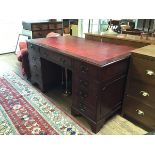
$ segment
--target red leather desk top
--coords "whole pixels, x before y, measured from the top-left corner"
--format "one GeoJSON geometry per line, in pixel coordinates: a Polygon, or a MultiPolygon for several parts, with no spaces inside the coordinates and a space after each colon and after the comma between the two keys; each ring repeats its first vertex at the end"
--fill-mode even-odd
{"type": "Polygon", "coordinates": [[[78,58],[91,63],[95,64],[99,66],[102,66],[113,61],[115,61],[121,59],[130,55],[130,53],[134,48],[129,46],[123,45],[118,45],[110,43],[100,42],[88,40],[81,38],[69,36],[59,36],[61,37],[50,38],[32,39],[31,42],[39,45],[40,46],[51,48],[52,50],[56,49],[57,51],[66,55],[67,55],[78,58]]]}

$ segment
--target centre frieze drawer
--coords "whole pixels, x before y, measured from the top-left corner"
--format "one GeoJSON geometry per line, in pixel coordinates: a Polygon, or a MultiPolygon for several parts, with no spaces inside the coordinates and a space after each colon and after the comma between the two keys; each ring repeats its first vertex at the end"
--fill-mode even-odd
{"type": "Polygon", "coordinates": [[[63,67],[67,67],[65,68],[71,69],[72,67],[72,62],[70,58],[66,56],[59,54],[51,50],[46,49],[44,48],[40,48],[40,55],[41,57],[50,61],[52,60],[53,62],[63,67]]]}

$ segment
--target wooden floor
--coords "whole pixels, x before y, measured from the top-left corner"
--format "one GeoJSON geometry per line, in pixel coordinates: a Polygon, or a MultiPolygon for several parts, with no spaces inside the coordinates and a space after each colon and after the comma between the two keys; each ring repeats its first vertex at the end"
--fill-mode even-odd
{"type": "MultiPolygon", "coordinates": [[[[119,115],[116,115],[108,121],[107,122],[98,133],[100,135],[141,135],[147,133],[146,131],[138,127],[127,120],[123,118],[119,115]]],[[[0,66],[5,66],[0,68],[3,68],[4,70],[7,68],[12,70],[22,78],[26,81],[31,84],[29,81],[27,81],[26,77],[23,77],[21,70],[21,66],[20,62],[18,62],[15,54],[13,53],[8,54],[0,55],[0,66]]],[[[53,90],[52,90],[47,93],[46,94],[48,99],[56,100],[55,101],[55,103],[59,106],[65,111],[70,114],[71,105],[72,101],[71,96],[66,97],[66,96],[63,95],[63,90],[59,89],[55,89],[53,90]]],[[[87,124],[87,120],[82,117],[76,117],[84,126],[90,130],[90,127],[88,123],[87,124]]],[[[38,88],[34,86],[35,88],[39,90],[38,88]]]]}

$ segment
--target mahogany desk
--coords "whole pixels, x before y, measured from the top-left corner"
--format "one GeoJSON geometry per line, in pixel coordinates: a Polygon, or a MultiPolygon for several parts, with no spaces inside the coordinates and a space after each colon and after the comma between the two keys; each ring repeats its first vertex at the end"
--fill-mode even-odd
{"type": "Polygon", "coordinates": [[[53,86],[57,84],[61,81],[61,67],[66,67],[72,71],[72,103],[71,112],[74,116],[77,115],[81,115],[85,117],[89,122],[91,126],[93,132],[97,133],[103,125],[108,118],[121,109],[124,90],[126,80],[126,76],[129,62],[129,58],[130,52],[134,48],[124,45],[118,45],[110,43],[99,42],[87,40],[81,38],[68,36],[64,37],[61,36],[57,38],[49,38],[33,39],[28,41],[28,49],[30,65],[31,75],[31,82],[38,84],[42,91],[46,90],[49,85],[53,86]]]}

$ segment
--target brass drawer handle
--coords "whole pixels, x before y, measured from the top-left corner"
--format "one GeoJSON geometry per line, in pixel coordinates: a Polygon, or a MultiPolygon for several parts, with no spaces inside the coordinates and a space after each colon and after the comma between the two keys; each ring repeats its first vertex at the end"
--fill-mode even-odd
{"type": "Polygon", "coordinates": [[[144,116],[144,112],[138,109],[136,111],[138,115],[143,116],[144,116]]]}
{"type": "Polygon", "coordinates": [[[145,97],[150,95],[149,94],[149,93],[145,91],[140,91],[140,94],[145,97]]]}
{"type": "Polygon", "coordinates": [[[146,70],[146,75],[152,76],[155,75],[154,71],[150,70],[146,70]]]}

